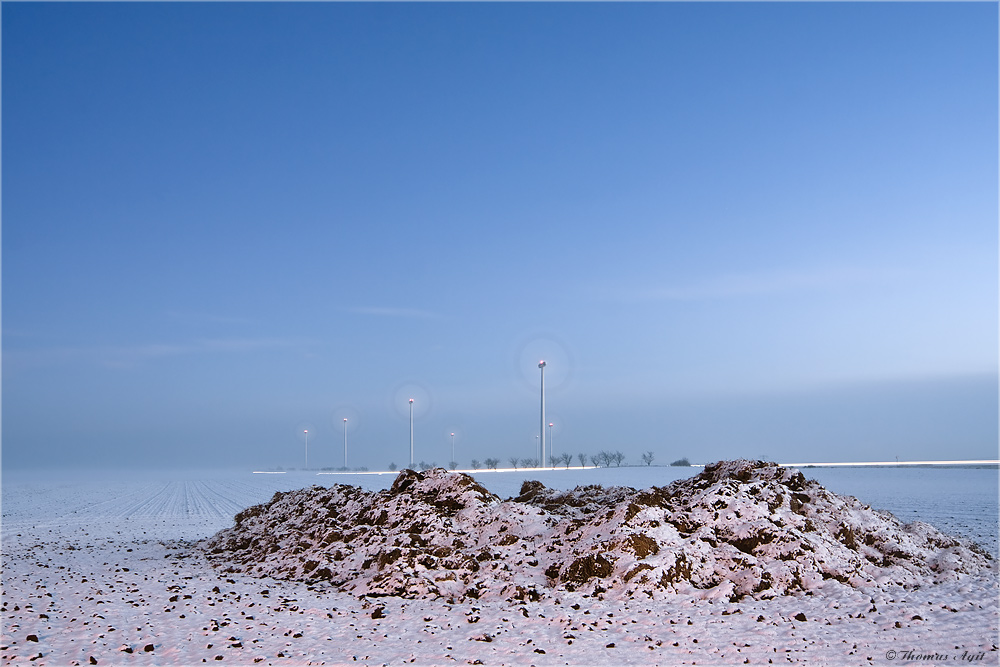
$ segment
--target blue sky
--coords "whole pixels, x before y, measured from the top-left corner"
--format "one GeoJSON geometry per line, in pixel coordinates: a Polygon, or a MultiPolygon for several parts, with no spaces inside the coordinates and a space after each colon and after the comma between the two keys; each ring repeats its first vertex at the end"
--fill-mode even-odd
{"type": "Polygon", "coordinates": [[[995,3],[537,4],[5,3],[2,8],[3,466],[302,466],[308,427],[311,466],[343,465],[343,417],[349,417],[349,467],[408,463],[408,397],[415,397],[415,458],[444,465],[454,431],[458,460],[533,456],[538,425],[538,360],[545,357],[548,411],[558,453],[621,449],[631,462],[650,449],[660,462],[763,456],[783,461],[997,457],[998,271],[997,7],[995,3]]]}

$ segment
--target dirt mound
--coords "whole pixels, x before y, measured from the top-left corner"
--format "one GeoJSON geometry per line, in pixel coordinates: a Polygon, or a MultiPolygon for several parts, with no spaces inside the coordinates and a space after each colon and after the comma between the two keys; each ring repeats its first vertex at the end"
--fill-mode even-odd
{"type": "Polygon", "coordinates": [[[531,600],[563,589],[597,595],[660,598],[676,594],[737,600],[747,596],[760,599],[813,589],[830,579],[853,587],[911,586],[954,579],[992,566],[992,558],[977,547],[950,537],[924,523],[903,524],[889,513],[876,511],[856,499],[833,494],[799,472],[770,463],[740,460],[715,463],[693,478],[643,490],[620,487],[585,486],[561,493],[536,482],[525,482],[518,497],[502,501],[468,475],[437,469],[421,473],[404,469],[388,491],[368,492],[351,486],[316,487],[275,495],[269,503],[249,508],[236,516],[234,525],[202,543],[219,567],[261,576],[326,581],[355,594],[415,597],[479,598],[486,595],[531,600]]]}

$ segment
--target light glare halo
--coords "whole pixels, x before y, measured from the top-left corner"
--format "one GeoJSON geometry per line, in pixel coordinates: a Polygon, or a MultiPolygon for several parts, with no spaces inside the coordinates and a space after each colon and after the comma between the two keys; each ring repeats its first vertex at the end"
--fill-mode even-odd
{"type": "Polygon", "coordinates": [[[344,418],[348,420],[347,425],[348,431],[352,433],[358,431],[364,422],[362,415],[359,409],[352,405],[341,405],[333,409],[331,418],[331,422],[335,431],[342,433],[344,426],[344,418]]]}
{"type": "Polygon", "coordinates": [[[515,344],[512,362],[517,383],[523,388],[535,394],[539,390],[541,371],[540,364],[544,363],[545,384],[546,392],[563,390],[571,384],[575,371],[575,362],[571,349],[562,339],[551,333],[529,335],[515,344]]]}
{"type": "Polygon", "coordinates": [[[414,419],[420,419],[430,415],[433,408],[433,397],[431,391],[424,384],[414,381],[405,381],[394,387],[390,395],[391,406],[393,414],[402,419],[408,420],[410,413],[410,399],[413,399],[412,406],[414,419]]]}

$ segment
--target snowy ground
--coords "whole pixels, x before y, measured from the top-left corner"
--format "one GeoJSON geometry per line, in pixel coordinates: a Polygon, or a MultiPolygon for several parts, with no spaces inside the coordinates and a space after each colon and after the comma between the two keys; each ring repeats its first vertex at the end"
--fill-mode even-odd
{"type": "MultiPolygon", "coordinates": [[[[274,491],[344,480],[297,473],[285,475],[174,475],[88,479],[16,478],[5,473],[3,495],[2,657],[4,664],[194,665],[202,662],[245,665],[358,664],[683,664],[998,664],[998,582],[995,570],[957,582],[910,591],[866,592],[837,587],[807,595],[738,603],[698,600],[614,602],[571,594],[540,602],[447,604],[439,600],[362,599],[310,585],[219,573],[190,542],[232,525],[232,516],[245,507],[268,500],[274,491]]],[[[609,481],[573,471],[560,473],[568,486],[609,481]]],[[[498,484],[483,483],[502,495],[513,495],[521,480],[508,477],[498,484]]],[[[368,488],[388,488],[394,476],[372,477],[368,488]]],[[[995,521],[995,507],[984,523],[995,521]]]]}

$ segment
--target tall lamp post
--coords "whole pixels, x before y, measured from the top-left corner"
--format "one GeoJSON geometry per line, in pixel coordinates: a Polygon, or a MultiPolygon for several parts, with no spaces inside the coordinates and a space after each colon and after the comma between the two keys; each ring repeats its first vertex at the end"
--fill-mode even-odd
{"type": "MultiPolygon", "coordinates": [[[[550,458],[553,458],[554,456],[553,438],[552,433],[553,424],[551,421],[548,425],[549,429],[549,440],[550,458]]],[[[555,464],[553,459],[552,466],[554,467],[555,464]]]]}
{"type": "Polygon", "coordinates": [[[410,433],[410,468],[412,469],[414,465],[414,456],[413,433],[413,407],[414,399],[410,398],[409,401],[409,411],[410,433]]]}
{"type": "Polygon", "coordinates": [[[545,422],[545,397],[544,370],[546,363],[543,359],[538,365],[541,374],[540,422],[540,446],[541,466],[545,467],[545,436],[544,432],[545,422]]]}
{"type": "Polygon", "coordinates": [[[455,433],[453,432],[449,435],[451,435],[452,455],[451,462],[454,463],[456,462],[455,455],[455,442],[454,437],[455,439],[455,433]]]}
{"type": "Polygon", "coordinates": [[[304,428],[305,440],[305,467],[308,468],[308,430],[304,428]]]}
{"type": "Polygon", "coordinates": [[[347,467],[347,453],[348,449],[347,442],[347,427],[348,419],[344,417],[343,421],[344,425],[344,464],[345,470],[347,467]]]}

